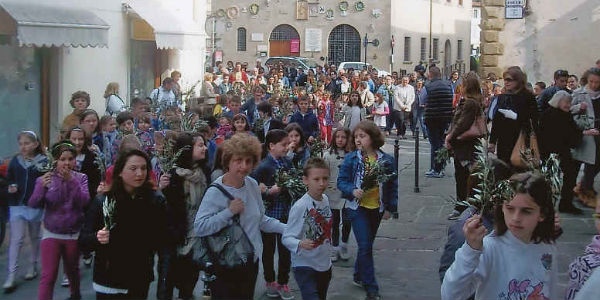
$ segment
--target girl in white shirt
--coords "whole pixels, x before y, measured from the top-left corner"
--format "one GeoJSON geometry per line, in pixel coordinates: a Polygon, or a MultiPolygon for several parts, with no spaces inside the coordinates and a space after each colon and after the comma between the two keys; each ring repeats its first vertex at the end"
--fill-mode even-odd
{"type": "Polygon", "coordinates": [[[468,219],[463,228],[467,242],[456,252],[456,259],[445,275],[441,290],[441,299],[466,299],[475,294],[475,299],[553,299],[559,297],[557,293],[557,257],[554,242],[556,235],[554,229],[554,213],[550,186],[542,176],[525,173],[514,175],[510,180],[514,190],[514,195],[511,200],[505,201],[495,209],[495,229],[488,237],[480,216],[476,215],[468,219]]]}
{"type": "Polygon", "coordinates": [[[377,126],[383,130],[385,130],[386,126],[386,116],[390,113],[388,104],[384,100],[383,95],[379,93],[378,92],[375,96],[376,101],[374,105],[373,106],[372,113],[374,116],[374,122],[377,126]]]}

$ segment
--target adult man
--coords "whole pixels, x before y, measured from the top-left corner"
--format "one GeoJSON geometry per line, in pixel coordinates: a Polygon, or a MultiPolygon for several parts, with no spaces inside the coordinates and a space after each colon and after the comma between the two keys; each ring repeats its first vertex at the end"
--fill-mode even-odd
{"type": "Polygon", "coordinates": [[[241,112],[245,113],[248,119],[248,123],[249,122],[251,126],[259,116],[258,112],[256,108],[258,104],[264,101],[265,92],[263,88],[259,86],[255,86],[253,90],[253,97],[246,100],[245,104],[241,108],[241,112]]]}
{"type": "Polygon", "coordinates": [[[298,74],[296,78],[296,85],[299,86],[306,86],[307,76],[304,72],[303,68],[299,68],[298,70],[298,74]]]}
{"type": "MultiPolygon", "coordinates": [[[[387,102],[389,107],[392,108],[394,107],[394,100],[395,88],[393,84],[391,76],[387,75],[385,78],[384,84],[379,87],[377,93],[381,94],[386,102],[387,102]]],[[[392,118],[390,113],[386,117],[386,131],[389,136],[392,128],[392,118]]]]}
{"type": "Polygon", "coordinates": [[[406,131],[406,123],[407,119],[410,119],[410,114],[412,105],[415,99],[415,94],[414,87],[409,84],[409,76],[403,76],[401,80],[401,84],[396,86],[395,91],[394,99],[394,103],[392,115],[393,120],[396,126],[397,134],[402,139],[406,139],[405,135],[406,131]]]}
{"type": "Polygon", "coordinates": [[[178,106],[180,103],[177,102],[175,94],[172,90],[174,82],[172,78],[168,77],[163,80],[162,85],[152,91],[149,97],[153,103],[158,105],[160,110],[162,110],[167,107],[178,106]]]}
{"type": "Polygon", "coordinates": [[[373,93],[369,90],[367,82],[364,81],[360,83],[358,91],[359,93],[362,105],[367,111],[367,114],[369,114],[373,104],[375,103],[375,101],[373,93]]]}
{"type": "Polygon", "coordinates": [[[242,64],[238,62],[235,64],[235,68],[236,69],[231,72],[229,82],[233,84],[237,83],[241,83],[246,84],[248,81],[248,77],[246,73],[242,69],[242,64]]]}
{"type": "Polygon", "coordinates": [[[456,89],[459,84],[460,84],[459,75],[458,71],[453,71],[451,75],[450,80],[452,87],[453,93],[456,93],[456,89]]]}
{"type": "Polygon", "coordinates": [[[564,70],[558,70],[554,72],[554,85],[544,90],[544,91],[540,96],[538,100],[538,111],[541,112],[545,111],[549,107],[548,103],[555,93],[560,90],[564,90],[568,91],[567,86],[569,75],[568,71],[564,70]]]}
{"type": "Polygon", "coordinates": [[[264,143],[268,131],[274,129],[283,129],[284,127],[283,123],[277,119],[273,118],[273,108],[272,104],[267,101],[264,101],[257,105],[257,109],[260,116],[264,121],[263,128],[256,128],[255,134],[261,143],[264,143]]]}
{"type": "Polygon", "coordinates": [[[424,118],[428,131],[429,139],[431,147],[430,155],[431,163],[431,170],[426,173],[427,177],[441,178],[444,176],[441,163],[435,162],[436,152],[442,147],[444,140],[444,133],[452,119],[452,113],[453,109],[452,105],[453,95],[452,87],[450,83],[441,79],[442,74],[438,67],[429,67],[429,76],[430,82],[426,84],[425,88],[427,95],[424,118]]]}
{"type": "Polygon", "coordinates": [[[415,66],[414,71],[419,75],[417,75],[419,79],[421,79],[425,80],[425,66],[422,65],[422,63],[418,64],[420,65],[415,66]]]}
{"type": "Polygon", "coordinates": [[[339,94],[340,88],[339,90],[339,85],[328,76],[327,75],[323,75],[322,77],[321,75],[321,80],[324,84],[325,90],[330,92],[331,93],[333,98],[336,99],[339,94]]]}

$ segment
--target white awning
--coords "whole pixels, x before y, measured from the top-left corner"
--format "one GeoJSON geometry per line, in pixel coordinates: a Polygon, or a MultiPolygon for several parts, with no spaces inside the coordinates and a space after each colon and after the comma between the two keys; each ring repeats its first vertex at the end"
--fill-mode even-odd
{"type": "Polygon", "coordinates": [[[76,9],[65,6],[48,6],[39,4],[10,2],[2,1],[0,5],[0,34],[7,34],[15,36],[20,46],[56,47],[98,47],[108,47],[108,31],[110,25],[90,11],[82,9],[76,9]]]}
{"type": "Polygon", "coordinates": [[[146,22],[153,28],[156,42],[157,48],[162,49],[168,49],[193,50],[201,49],[205,41],[205,35],[200,25],[189,19],[179,17],[169,8],[154,0],[126,0],[124,5],[127,5],[128,12],[133,12],[146,22]]]}

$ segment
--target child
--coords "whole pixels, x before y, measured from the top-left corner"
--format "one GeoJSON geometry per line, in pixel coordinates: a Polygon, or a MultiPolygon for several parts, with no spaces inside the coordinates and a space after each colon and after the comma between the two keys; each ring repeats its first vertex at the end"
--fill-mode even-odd
{"type": "Polygon", "coordinates": [[[215,117],[219,117],[226,112],[227,108],[227,104],[230,97],[227,95],[223,93],[224,94],[219,95],[217,104],[215,106],[213,110],[213,114],[215,117]]]}
{"type": "Polygon", "coordinates": [[[354,280],[355,284],[363,286],[367,292],[367,299],[379,299],[379,287],[375,278],[373,254],[373,244],[381,219],[389,219],[392,213],[397,211],[397,199],[398,195],[397,176],[393,174],[396,169],[393,157],[381,151],[385,141],[382,131],[371,121],[366,120],[357,124],[353,132],[354,142],[357,150],[346,155],[344,160],[340,167],[337,186],[342,193],[342,197],[346,199],[347,214],[352,221],[352,226],[358,246],[357,256],[354,271],[354,280]],[[390,176],[386,182],[364,182],[365,172],[366,167],[375,164],[382,166],[385,174],[390,176]]]}
{"type": "Polygon", "coordinates": [[[112,144],[112,147],[110,151],[110,156],[112,160],[110,164],[114,164],[116,162],[117,156],[119,152],[119,147],[122,139],[124,135],[126,135],[134,133],[134,117],[132,113],[128,111],[125,111],[118,114],[116,119],[118,131],[117,136],[115,140],[112,144]]]}
{"type": "Polygon", "coordinates": [[[41,224],[42,210],[27,207],[27,202],[33,192],[36,178],[42,175],[39,169],[41,165],[45,164],[47,159],[44,153],[41,142],[36,134],[32,131],[22,131],[17,137],[19,145],[19,154],[15,155],[10,162],[7,171],[9,215],[10,231],[10,237],[8,253],[8,276],[3,286],[5,293],[12,292],[16,287],[15,280],[18,264],[19,254],[27,230],[30,241],[30,251],[31,255],[29,268],[25,276],[25,280],[31,280],[38,276],[39,239],[39,235],[41,224]]]}
{"type": "Polygon", "coordinates": [[[331,171],[330,173],[329,186],[325,192],[330,202],[333,217],[332,236],[332,246],[331,257],[332,261],[337,261],[338,255],[343,260],[349,260],[348,246],[347,245],[351,228],[351,224],[343,212],[345,202],[341,195],[341,191],[337,189],[337,183],[339,167],[343,161],[345,156],[348,152],[351,139],[351,133],[349,129],[345,128],[339,128],[334,131],[329,150],[325,152],[323,159],[326,161],[331,171]],[[340,223],[342,223],[342,235],[340,244],[340,223]],[[341,216],[344,215],[343,222],[341,216]]]}
{"type": "Polygon", "coordinates": [[[216,140],[217,145],[224,141],[227,136],[229,136],[232,131],[231,120],[232,119],[224,116],[219,117],[219,127],[216,132],[217,137],[216,140]]]}
{"type": "Polygon", "coordinates": [[[240,113],[241,105],[242,100],[240,96],[236,95],[234,95],[229,102],[228,111],[223,114],[223,115],[232,119],[233,117],[239,113],[240,113]]]}
{"type": "Polygon", "coordinates": [[[265,139],[267,132],[273,129],[283,129],[284,127],[283,123],[277,119],[273,118],[273,105],[269,102],[265,101],[258,104],[257,108],[259,115],[259,119],[254,125],[254,131],[260,142],[263,143],[265,139]]]}
{"type": "Polygon", "coordinates": [[[550,186],[542,176],[525,173],[511,176],[511,184],[514,188],[515,196],[495,207],[495,229],[489,236],[481,223],[481,216],[475,215],[468,219],[463,227],[466,242],[456,253],[456,259],[445,275],[441,290],[441,299],[465,299],[475,293],[475,299],[557,299],[557,261],[554,226],[554,208],[552,203],[550,186]]]}
{"type": "Polygon", "coordinates": [[[105,115],[100,120],[100,126],[102,131],[102,135],[104,139],[102,153],[104,154],[106,167],[111,166],[113,161],[112,156],[112,145],[116,140],[117,136],[116,123],[115,118],[111,116],[105,115]]]}
{"type": "Polygon", "coordinates": [[[348,128],[352,131],[356,125],[360,122],[366,118],[366,110],[363,108],[359,93],[353,90],[350,94],[347,106],[344,109],[344,113],[345,117],[344,122],[344,127],[348,128]]]}
{"type": "MultiPolygon", "coordinates": [[[[594,273],[598,273],[600,269],[598,266],[600,266],[600,205],[596,205],[594,217],[596,229],[599,235],[595,235],[592,239],[592,242],[586,247],[584,255],[576,258],[570,265],[569,268],[570,279],[565,299],[570,300],[575,299],[575,297],[581,298],[580,292],[583,286],[591,283],[589,277],[594,273]]],[[[597,285],[595,287],[595,288],[597,292],[597,285]]]]}
{"type": "Polygon", "coordinates": [[[240,114],[235,115],[233,118],[233,125],[231,134],[228,138],[232,136],[234,134],[241,133],[245,133],[253,135],[252,131],[250,131],[250,126],[247,119],[245,115],[240,113],[240,114]]]}
{"type": "Polygon", "coordinates": [[[287,157],[292,163],[292,166],[299,168],[303,168],[305,163],[310,156],[310,149],[306,144],[306,140],[305,135],[301,127],[296,123],[291,123],[286,126],[285,130],[288,134],[289,142],[288,148],[287,157]]]}
{"type": "MultiPolygon", "coordinates": [[[[84,210],[89,202],[90,196],[88,189],[88,177],[84,174],[72,170],[77,154],[76,147],[68,140],[63,140],[52,147],[52,156],[57,163],[55,169],[36,179],[34,190],[28,203],[31,208],[44,208],[44,225],[41,244],[42,252],[41,258],[42,262],[42,274],[39,286],[38,299],[52,299],[56,279],[61,256],[63,259],[63,264],[69,283],[71,295],[70,299],[81,299],[80,289],[79,260],[80,253],[78,245],[78,239],[84,220],[84,210]]],[[[78,129],[83,134],[84,130],[78,129]]],[[[77,131],[71,131],[70,135],[77,131]]]]}
{"type": "Polygon", "coordinates": [[[154,146],[152,127],[151,123],[152,117],[151,113],[142,113],[137,120],[137,126],[136,135],[142,144],[142,150],[152,157],[153,149],[154,151],[153,144],[154,146]]]}
{"type": "Polygon", "coordinates": [[[388,104],[384,100],[383,96],[380,92],[375,95],[376,100],[375,104],[373,106],[372,113],[374,116],[373,122],[382,130],[385,130],[386,126],[386,116],[389,115],[389,108],[388,104]]]}
{"type": "Polygon", "coordinates": [[[308,142],[311,144],[314,138],[320,135],[319,127],[319,123],[315,115],[309,108],[309,100],[307,96],[301,96],[298,100],[299,111],[294,114],[290,119],[290,123],[298,123],[302,129],[304,136],[308,136],[308,142]]]}
{"type": "Polygon", "coordinates": [[[326,92],[322,96],[320,101],[318,103],[318,118],[321,130],[321,136],[320,134],[321,139],[327,143],[330,143],[332,138],[332,129],[334,122],[334,115],[335,113],[334,106],[330,100],[330,93],[326,92]]]}
{"type": "Polygon", "coordinates": [[[300,289],[303,299],[316,299],[325,300],[332,274],[331,269],[332,263],[330,258],[332,215],[327,196],[323,194],[328,184],[330,170],[326,162],[320,158],[310,158],[304,168],[303,181],[308,190],[291,208],[288,222],[283,234],[282,242],[292,253],[291,257],[294,276],[300,289]]]}
{"type": "MultiPolygon", "coordinates": [[[[251,175],[259,184],[261,188],[263,202],[265,203],[265,215],[280,220],[282,223],[287,221],[292,199],[287,198],[287,193],[283,193],[281,187],[277,186],[275,181],[276,173],[281,170],[289,170],[291,166],[289,161],[285,157],[288,147],[289,142],[288,135],[284,130],[276,129],[268,132],[265,139],[264,148],[266,156],[251,175]]],[[[290,253],[281,242],[282,235],[275,233],[262,233],[262,238],[264,247],[262,259],[265,279],[267,283],[267,297],[280,297],[287,300],[293,299],[293,295],[290,291],[288,286],[290,266],[290,253]],[[277,281],[275,281],[274,260],[275,247],[278,249],[278,271],[277,281]]]]}
{"type": "Polygon", "coordinates": [[[89,149],[95,152],[101,152],[104,147],[104,138],[102,134],[99,117],[96,111],[91,109],[86,109],[81,115],[79,127],[86,131],[86,136],[90,137],[91,141],[92,149],[89,149]]]}

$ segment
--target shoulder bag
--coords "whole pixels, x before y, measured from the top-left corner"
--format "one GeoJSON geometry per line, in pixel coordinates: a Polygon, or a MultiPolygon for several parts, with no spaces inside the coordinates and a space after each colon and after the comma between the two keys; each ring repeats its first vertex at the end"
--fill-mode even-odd
{"type": "MultiPolygon", "coordinates": [[[[240,223],[239,215],[234,215],[232,224],[225,227],[216,233],[199,239],[194,245],[192,257],[195,264],[198,269],[202,269],[209,263],[223,267],[230,268],[245,264],[250,260],[254,260],[254,248],[243,228],[240,223]]],[[[234,198],[224,187],[216,183],[212,183],[207,189],[213,187],[219,189],[231,202],[234,198]]]]}

